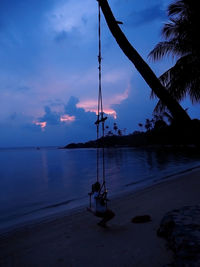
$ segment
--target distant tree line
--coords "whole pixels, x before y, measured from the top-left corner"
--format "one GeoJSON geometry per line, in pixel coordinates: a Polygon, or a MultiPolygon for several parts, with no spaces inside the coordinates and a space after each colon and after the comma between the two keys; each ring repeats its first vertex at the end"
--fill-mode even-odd
{"type": "Polygon", "coordinates": [[[111,129],[107,124],[105,128],[106,130],[105,136],[112,136],[116,135],[118,136],[122,136],[126,134],[126,128],[122,129],[119,129],[119,128],[116,122],[115,123],[114,121],[113,126],[111,129]]]}

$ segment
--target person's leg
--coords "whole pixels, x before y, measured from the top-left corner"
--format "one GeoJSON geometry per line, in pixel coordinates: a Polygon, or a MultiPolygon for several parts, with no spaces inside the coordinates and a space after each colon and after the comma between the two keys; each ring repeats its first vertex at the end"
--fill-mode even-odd
{"type": "Polygon", "coordinates": [[[106,223],[110,220],[115,216],[115,213],[111,210],[109,209],[108,208],[104,214],[104,215],[103,219],[100,221],[99,225],[104,226],[106,226],[106,223]]]}
{"type": "Polygon", "coordinates": [[[105,213],[105,218],[106,222],[112,219],[115,215],[115,214],[112,210],[108,209],[107,209],[105,213]]]}

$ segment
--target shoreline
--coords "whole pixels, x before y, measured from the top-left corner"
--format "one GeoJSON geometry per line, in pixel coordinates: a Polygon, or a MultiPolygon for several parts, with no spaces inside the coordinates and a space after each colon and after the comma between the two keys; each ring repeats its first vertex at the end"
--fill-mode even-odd
{"type": "MultiPolygon", "coordinates": [[[[24,222],[17,223],[11,226],[7,227],[4,228],[0,230],[0,238],[4,236],[12,235],[14,233],[19,232],[25,228],[31,228],[37,225],[48,223],[52,221],[56,221],[57,219],[62,218],[68,216],[72,216],[77,213],[86,211],[87,209],[87,204],[83,204],[63,211],[59,211],[52,213],[54,214],[44,216],[40,216],[36,218],[30,219],[24,222]]],[[[163,183],[167,183],[169,181],[180,178],[179,177],[179,176],[198,170],[199,170],[200,173],[200,165],[196,165],[198,166],[191,167],[187,169],[183,170],[164,176],[159,179],[155,179],[152,184],[151,182],[148,184],[142,185],[136,188],[133,188],[135,184],[141,185],[141,180],[139,183],[135,182],[125,185],[125,187],[130,187],[129,190],[121,192],[122,193],[116,193],[110,197],[111,201],[116,201],[119,199],[124,199],[122,198],[127,197],[130,195],[139,194],[153,187],[163,183]]]]}
{"type": "Polygon", "coordinates": [[[151,266],[158,267],[163,266],[172,262],[172,252],[166,249],[166,244],[164,240],[158,237],[156,233],[161,220],[166,212],[183,206],[200,204],[200,198],[199,190],[200,186],[200,168],[195,168],[162,181],[142,190],[135,192],[121,195],[112,199],[109,204],[116,214],[115,218],[109,222],[109,229],[103,229],[97,225],[99,219],[86,211],[84,207],[74,211],[50,220],[24,227],[8,234],[0,236],[0,250],[1,248],[0,263],[1,266],[87,266],[111,266],[115,267],[128,266],[139,266],[143,267],[151,266]],[[137,224],[131,223],[131,219],[135,216],[148,214],[152,217],[152,222],[137,224]]]}

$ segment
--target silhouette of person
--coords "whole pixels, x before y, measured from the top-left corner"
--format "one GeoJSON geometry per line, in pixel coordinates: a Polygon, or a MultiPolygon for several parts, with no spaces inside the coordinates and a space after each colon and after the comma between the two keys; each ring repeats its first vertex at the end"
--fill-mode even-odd
{"type": "Polygon", "coordinates": [[[102,219],[98,224],[98,225],[103,227],[107,227],[106,223],[110,220],[115,216],[115,213],[111,210],[107,208],[106,203],[106,195],[105,191],[102,195],[100,192],[101,187],[99,182],[96,182],[96,183],[92,185],[93,204],[94,208],[93,211],[95,215],[102,218],[102,219]]]}

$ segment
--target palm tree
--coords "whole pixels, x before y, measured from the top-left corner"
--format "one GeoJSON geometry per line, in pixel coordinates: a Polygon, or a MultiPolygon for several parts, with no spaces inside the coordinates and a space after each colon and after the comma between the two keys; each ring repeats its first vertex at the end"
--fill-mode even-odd
{"type": "MultiPolygon", "coordinates": [[[[161,74],[160,80],[170,93],[177,101],[181,101],[188,95],[193,103],[200,101],[200,56],[199,23],[200,6],[199,1],[185,0],[179,0],[168,6],[168,12],[169,22],[165,24],[162,30],[162,34],[165,40],[157,44],[154,49],[150,52],[149,56],[154,60],[158,60],[166,56],[170,55],[177,58],[176,64],[162,75],[161,74]]],[[[160,100],[155,110],[159,112],[164,109],[162,100],[160,100]]]]}
{"type": "Polygon", "coordinates": [[[124,34],[119,27],[119,23],[114,17],[107,0],[96,0],[98,1],[105,18],[108,26],[117,43],[125,54],[134,65],[149,86],[157,96],[167,107],[177,122],[190,122],[190,118],[188,115],[179,104],[169,93],[165,87],[164,87],[151,69],[129,42],[124,34]]]}
{"type": "Polygon", "coordinates": [[[118,129],[117,123],[114,123],[113,125],[113,129],[115,132],[116,133],[118,129]]]}
{"type": "Polygon", "coordinates": [[[152,121],[150,119],[146,119],[145,123],[145,127],[147,131],[150,131],[152,128],[152,121]]]}

